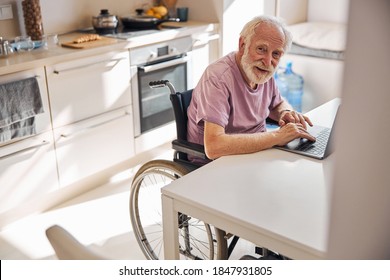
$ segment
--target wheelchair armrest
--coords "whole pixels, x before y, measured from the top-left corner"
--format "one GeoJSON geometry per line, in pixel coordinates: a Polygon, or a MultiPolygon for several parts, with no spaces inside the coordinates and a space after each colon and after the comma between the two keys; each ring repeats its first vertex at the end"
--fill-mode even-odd
{"type": "Polygon", "coordinates": [[[276,121],[268,117],[266,120],[266,124],[279,126],[279,123],[276,121]]]}
{"type": "Polygon", "coordinates": [[[186,141],[176,139],[172,141],[172,148],[177,151],[180,152],[195,156],[204,159],[208,159],[206,155],[204,150],[204,146],[199,144],[193,143],[186,141]]]}

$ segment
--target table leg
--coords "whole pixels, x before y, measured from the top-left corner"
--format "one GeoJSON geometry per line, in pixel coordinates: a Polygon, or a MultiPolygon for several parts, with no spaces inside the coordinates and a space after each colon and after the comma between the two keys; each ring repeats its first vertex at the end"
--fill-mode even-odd
{"type": "Polygon", "coordinates": [[[174,202],[172,198],[162,195],[162,200],[163,230],[164,252],[164,257],[166,260],[173,259],[179,259],[179,252],[178,229],[178,212],[174,208],[174,202]]]}

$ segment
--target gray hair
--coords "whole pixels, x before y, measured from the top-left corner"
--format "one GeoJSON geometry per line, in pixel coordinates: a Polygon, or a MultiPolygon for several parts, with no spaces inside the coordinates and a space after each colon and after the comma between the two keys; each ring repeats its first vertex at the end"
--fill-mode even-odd
{"type": "Polygon", "coordinates": [[[252,37],[255,33],[255,29],[259,23],[267,23],[277,27],[281,28],[285,37],[285,43],[283,48],[286,53],[290,48],[292,43],[292,36],[291,32],[287,29],[286,25],[282,19],[272,16],[266,15],[262,15],[254,18],[252,20],[245,24],[245,25],[240,33],[240,36],[245,38],[246,42],[250,41],[252,37]]]}

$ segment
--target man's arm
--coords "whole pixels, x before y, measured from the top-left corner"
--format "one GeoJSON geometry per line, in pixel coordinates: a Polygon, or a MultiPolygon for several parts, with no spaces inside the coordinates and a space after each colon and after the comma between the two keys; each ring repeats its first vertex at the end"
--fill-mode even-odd
{"type": "Polygon", "coordinates": [[[270,132],[266,132],[250,134],[226,134],[224,128],[219,125],[205,121],[204,132],[204,143],[206,155],[211,159],[215,159],[225,155],[244,154],[251,153],[267,149],[277,145],[282,146],[296,138],[305,138],[315,142],[315,138],[306,131],[301,124],[289,123],[285,125],[278,130],[270,132]]]}

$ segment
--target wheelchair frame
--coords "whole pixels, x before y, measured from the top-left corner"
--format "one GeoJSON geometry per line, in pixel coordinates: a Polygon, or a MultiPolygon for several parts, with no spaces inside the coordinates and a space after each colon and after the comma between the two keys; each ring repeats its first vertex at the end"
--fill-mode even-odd
{"type": "MultiPolygon", "coordinates": [[[[131,188],[130,197],[130,217],[134,233],[142,251],[147,259],[161,259],[163,252],[162,229],[161,200],[160,197],[162,187],[194,170],[201,166],[191,163],[187,158],[188,154],[207,159],[202,145],[191,143],[186,140],[187,135],[187,116],[186,111],[191,99],[192,90],[181,93],[176,91],[173,85],[168,80],[163,81],[156,81],[149,84],[152,88],[163,87],[168,87],[170,91],[170,97],[174,111],[176,123],[177,139],[172,141],[172,147],[174,151],[173,161],[163,160],[155,160],[145,163],[138,171],[134,177],[131,188]],[[155,211],[151,211],[149,203],[151,199],[154,199],[151,206],[156,208],[155,211]],[[152,215],[152,218],[146,218],[147,215],[152,215]]],[[[181,256],[186,259],[228,259],[227,241],[225,232],[211,226],[195,218],[180,213],[178,217],[179,227],[179,245],[181,256]]]]}

